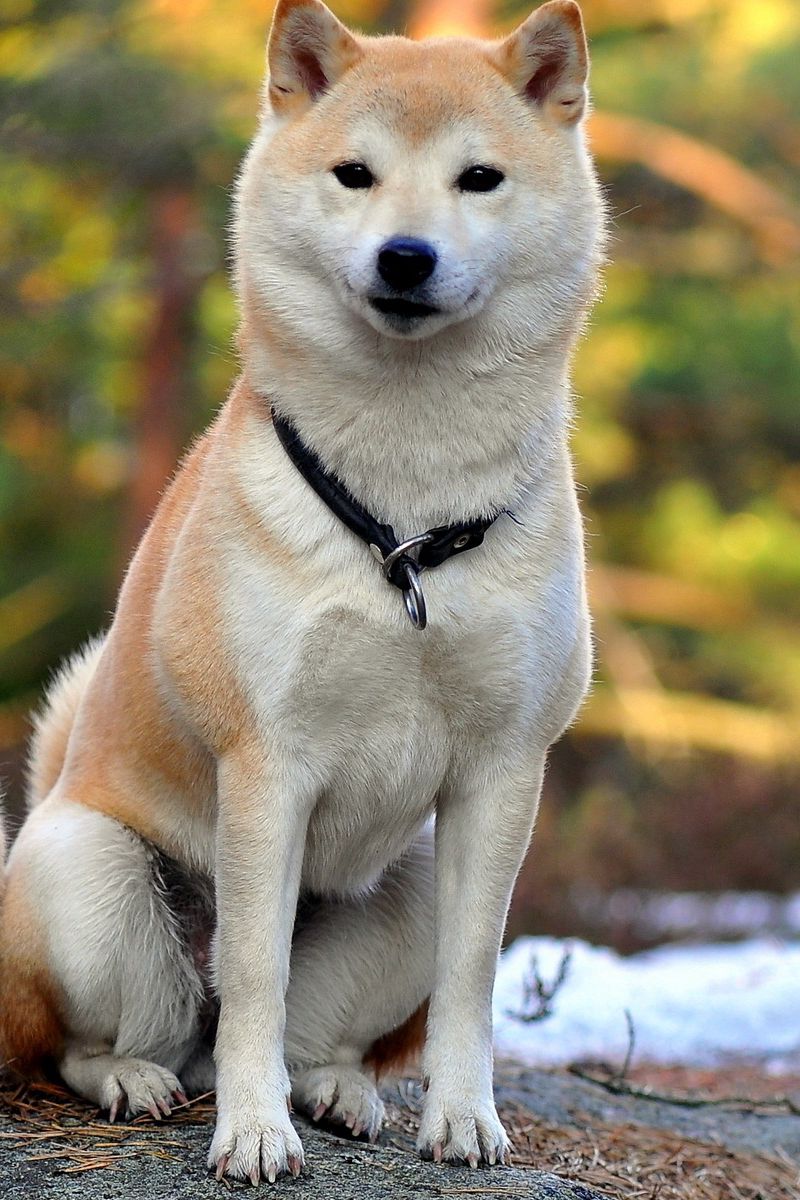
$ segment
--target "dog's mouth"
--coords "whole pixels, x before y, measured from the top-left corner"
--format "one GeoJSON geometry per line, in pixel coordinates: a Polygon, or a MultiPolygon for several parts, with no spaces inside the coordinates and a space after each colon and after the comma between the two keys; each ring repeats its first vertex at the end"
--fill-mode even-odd
{"type": "Polygon", "coordinates": [[[436,314],[439,310],[433,306],[426,304],[398,298],[369,297],[369,302],[372,307],[383,315],[398,317],[406,319],[415,319],[424,318],[436,314]]]}

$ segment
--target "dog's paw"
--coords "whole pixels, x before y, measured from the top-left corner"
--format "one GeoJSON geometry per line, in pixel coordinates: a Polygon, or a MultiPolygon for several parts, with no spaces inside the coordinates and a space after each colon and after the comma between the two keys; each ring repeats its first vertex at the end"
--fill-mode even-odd
{"type": "Polygon", "coordinates": [[[423,1158],[439,1162],[464,1162],[475,1169],[482,1162],[488,1165],[509,1162],[511,1146],[492,1101],[475,1098],[438,1096],[430,1091],[426,1097],[417,1143],[418,1150],[423,1158]]]}
{"type": "Polygon", "coordinates": [[[218,1180],[233,1178],[257,1184],[263,1179],[273,1184],[280,1175],[290,1174],[295,1177],[300,1175],[304,1162],[302,1144],[287,1114],[277,1114],[271,1119],[228,1119],[220,1113],[208,1157],[208,1168],[214,1171],[218,1180]]]}
{"type": "Polygon", "coordinates": [[[173,1106],[187,1102],[181,1083],[173,1073],[149,1061],[131,1058],[119,1060],[113,1072],[101,1083],[101,1107],[108,1110],[109,1122],[113,1123],[119,1115],[128,1118],[148,1111],[154,1119],[159,1121],[170,1114],[173,1106]]]}
{"type": "Polygon", "coordinates": [[[384,1106],[372,1081],[357,1068],[339,1064],[312,1068],[297,1075],[292,1088],[292,1099],[296,1108],[307,1113],[315,1122],[323,1119],[346,1126],[355,1138],[365,1133],[371,1142],[376,1140],[382,1126],[385,1113],[384,1106]]]}

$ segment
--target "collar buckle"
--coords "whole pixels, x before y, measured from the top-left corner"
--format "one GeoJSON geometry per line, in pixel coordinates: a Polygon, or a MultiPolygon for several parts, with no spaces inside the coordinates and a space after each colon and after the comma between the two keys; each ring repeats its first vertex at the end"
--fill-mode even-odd
{"type": "Polygon", "coordinates": [[[405,563],[404,568],[408,585],[402,592],[406,611],[413,626],[419,630],[424,630],[427,624],[427,612],[425,598],[419,577],[419,571],[425,568],[418,568],[409,563],[405,563]]]}
{"type": "Polygon", "coordinates": [[[385,578],[392,583],[392,574],[396,566],[405,574],[406,584],[401,586],[406,610],[413,626],[418,629],[425,629],[427,622],[427,614],[425,598],[419,576],[425,568],[414,560],[409,552],[432,541],[433,535],[427,532],[405,540],[384,556],[380,548],[374,543],[370,543],[370,550],[380,563],[385,578]]]}

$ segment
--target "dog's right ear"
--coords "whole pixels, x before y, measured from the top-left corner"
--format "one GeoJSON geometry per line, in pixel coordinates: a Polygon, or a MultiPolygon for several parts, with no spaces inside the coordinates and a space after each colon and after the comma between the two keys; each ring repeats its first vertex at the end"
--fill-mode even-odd
{"type": "Polygon", "coordinates": [[[572,0],[550,0],[533,12],[515,31],[499,44],[496,51],[497,64],[522,98],[558,122],[569,126],[578,123],[585,113],[587,97],[588,54],[580,7],[572,0]]]}
{"type": "Polygon", "coordinates": [[[344,26],[320,0],[280,0],[274,14],[268,49],[269,80],[268,95],[274,111],[283,114],[317,99],[334,85],[341,75],[361,57],[362,52],[355,39],[344,26]]]}

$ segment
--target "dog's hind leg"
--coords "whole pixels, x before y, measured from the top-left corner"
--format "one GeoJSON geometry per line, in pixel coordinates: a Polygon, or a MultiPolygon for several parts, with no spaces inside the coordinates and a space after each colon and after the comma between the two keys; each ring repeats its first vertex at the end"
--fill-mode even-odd
{"type": "MultiPolygon", "coordinates": [[[[182,1094],[178,1073],[196,1044],[203,986],[182,933],[163,895],[157,862],[145,842],[112,818],[75,803],[51,799],[31,814],[12,852],[2,930],[4,1011],[0,1016],[6,1052],[14,1056],[14,1039],[25,1041],[26,1013],[14,1011],[15,984],[23,983],[31,971],[30,950],[14,932],[23,911],[38,947],[35,970],[46,979],[63,1035],[59,1052],[51,1046],[41,1048],[55,1056],[62,1078],[75,1090],[114,1115],[150,1111],[155,1117],[167,1112],[182,1094]]],[[[26,1055],[34,1060],[36,1045],[28,1045],[26,1055]]]]}
{"type": "Polygon", "coordinates": [[[293,1104],[318,1120],[323,1118],[349,1127],[355,1136],[364,1133],[374,1140],[383,1121],[383,1107],[375,1085],[375,1075],[389,1058],[402,1059],[403,1033],[415,1025],[424,1029],[424,1017],[413,1020],[430,993],[433,975],[433,852],[431,835],[426,831],[399,862],[388,869],[377,888],[364,897],[320,904],[307,921],[301,920],[294,940],[287,1000],[286,1053],[291,1075],[293,1104]]]}

